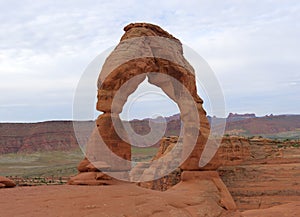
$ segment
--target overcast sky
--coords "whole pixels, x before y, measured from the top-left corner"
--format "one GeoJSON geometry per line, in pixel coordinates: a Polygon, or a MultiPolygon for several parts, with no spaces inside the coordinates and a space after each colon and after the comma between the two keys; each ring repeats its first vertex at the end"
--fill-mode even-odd
{"type": "MultiPolygon", "coordinates": [[[[0,115],[0,122],[31,122],[58,119],[72,119],[72,108],[74,92],[81,75],[89,63],[99,54],[108,48],[117,44],[123,33],[123,27],[132,22],[148,22],[157,24],[178,38],[185,44],[192,48],[206,60],[216,74],[224,93],[226,104],[226,112],[252,112],[258,115],[275,114],[300,113],[300,0],[274,1],[270,0],[260,1],[235,0],[227,1],[179,1],[175,0],[163,1],[118,1],[66,0],[62,1],[50,0],[0,0],[0,115]]],[[[176,112],[176,107],[166,98],[149,96],[148,104],[143,103],[144,107],[137,103],[133,106],[131,117],[142,117],[157,113],[166,115],[176,112]],[[169,105],[173,108],[165,109],[169,105]],[[163,98],[164,102],[159,101],[163,98]]]]}

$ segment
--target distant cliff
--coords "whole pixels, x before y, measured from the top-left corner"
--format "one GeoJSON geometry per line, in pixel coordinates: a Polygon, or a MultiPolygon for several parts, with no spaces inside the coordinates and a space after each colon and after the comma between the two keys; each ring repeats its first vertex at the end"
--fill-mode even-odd
{"type": "MultiPolygon", "coordinates": [[[[48,121],[50,122],[32,123],[0,123],[0,154],[13,153],[27,153],[41,151],[68,150],[74,149],[79,147],[73,130],[73,123],[70,121],[48,121]]],[[[93,122],[86,122],[86,127],[89,128],[92,126],[93,122]]]]}
{"type": "Polygon", "coordinates": [[[275,137],[280,135],[275,135],[281,133],[283,138],[285,134],[286,137],[292,136],[288,134],[294,134],[295,137],[299,139],[300,133],[300,115],[279,115],[275,116],[272,115],[268,116],[252,118],[248,118],[241,120],[233,122],[231,121],[227,122],[226,126],[226,130],[228,134],[235,134],[236,131],[238,135],[245,135],[249,136],[256,135],[261,135],[269,137],[272,137],[273,134],[275,137]]]}
{"type": "MultiPolygon", "coordinates": [[[[79,147],[74,133],[72,121],[47,121],[49,122],[33,123],[0,123],[0,154],[24,152],[46,151],[61,150],[68,150],[79,147]]],[[[265,137],[276,138],[283,138],[300,139],[300,115],[285,115],[257,117],[253,114],[229,114],[226,120],[226,134],[248,136],[260,135],[265,137]]],[[[166,118],[167,124],[167,129],[164,136],[178,136],[181,128],[181,123],[179,114],[177,114],[166,118]]],[[[134,120],[130,121],[131,125],[137,134],[145,135],[150,132],[149,123],[149,119],[145,119],[143,120],[134,120]]],[[[84,126],[90,132],[94,125],[93,121],[87,121],[84,126]]],[[[210,121],[214,118],[218,124],[219,118],[213,117],[208,117],[210,121]]],[[[88,138],[78,138],[83,141],[87,141],[88,138]]]]}

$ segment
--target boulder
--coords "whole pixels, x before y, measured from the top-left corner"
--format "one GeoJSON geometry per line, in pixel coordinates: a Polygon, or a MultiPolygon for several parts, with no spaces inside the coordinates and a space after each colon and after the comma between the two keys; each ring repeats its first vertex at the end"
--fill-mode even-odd
{"type": "Polygon", "coordinates": [[[101,172],[84,172],[79,174],[74,177],[71,177],[69,181],[68,180],[68,184],[73,185],[108,185],[112,184],[114,180],[109,176],[101,172]]]}
{"type": "Polygon", "coordinates": [[[9,188],[14,187],[16,186],[15,182],[5,177],[0,176],[0,188],[4,188],[2,187],[9,188]]]}

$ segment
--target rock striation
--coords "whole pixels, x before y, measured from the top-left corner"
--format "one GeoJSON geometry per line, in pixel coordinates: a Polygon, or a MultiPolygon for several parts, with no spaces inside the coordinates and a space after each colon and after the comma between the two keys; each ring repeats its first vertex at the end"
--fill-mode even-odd
{"type": "MultiPolygon", "coordinates": [[[[88,138],[87,137],[77,138],[75,137],[72,121],[46,121],[48,122],[32,123],[0,123],[0,154],[17,153],[31,153],[35,152],[56,151],[66,151],[76,149],[78,148],[78,144],[77,139],[87,142],[88,138]]],[[[89,121],[81,123],[87,131],[91,131],[94,127],[94,123],[92,121],[88,122],[89,121]]]]}
{"type": "Polygon", "coordinates": [[[232,137],[234,139],[226,138],[227,144],[226,150],[221,147],[218,152],[221,157],[226,155],[231,158],[238,148],[240,154],[237,159],[232,159],[230,164],[223,164],[218,170],[219,174],[231,193],[239,209],[240,210],[261,209],[296,201],[300,201],[300,178],[299,174],[300,164],[300,141],[283,141],[258,138],[247,139],[239,137],[232,137]]]}
{"type": "MultiPolygon", "coordinates": [[[[222,143],[212,161],[219,167],[217,171],[231,194],[239,210],[243,210],[262,209],[296,201],[300,201],[300,181],[299,177],[300,161],[300,141],[283,141],[260,138],[254,138],[250,139],[236,136],[222,138],[222,143]]],[[[169,189],[180,182],[182,178],[182,170],[178,169],[171,173],[157,180],[139,183],[139,186],[156,190],[164,191],[169,189]]],[[[178,137],[171,137],[162,139],[158,153],[154,158],[160,157],[166,155],[176,143],[178,137]]]]}

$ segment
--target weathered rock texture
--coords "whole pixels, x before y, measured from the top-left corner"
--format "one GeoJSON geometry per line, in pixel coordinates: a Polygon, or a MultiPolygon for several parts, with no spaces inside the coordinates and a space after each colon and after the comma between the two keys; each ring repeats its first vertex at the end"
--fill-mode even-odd
{"type": "Polygon", "coordinates": [[[17,185],[14,183],[15,182],[5,177],[0,176],[0,188],[9,188],[14,187],[17,185]]]}
{"type": "Polygon", "coordinates": [[[225,164],[218,169],[220,175],[235,200],[237,205],[240,210],[244,210],[264,208],[295,201],[300,201],[300,141],[290,141],[282,142],[268,139],[256,138],[247,140],[243,138],[234,137],[232,141],[229,137],[225,139],[227,145],[222,150],[222,145],[218,152],[220,157],[225,156],[231,157],[235,155],[234,152],[240,153],[235,160],[233,158],[230,164],[225,164]]]}
{"type": "MultiPolygon", "coordinates": [[[[167,138],[168,142],[172,142],[173,146],[165,145],[162,139],[159,152],[151,161],[163,159],[162,163],[157,166],[157,164],[139,163],[129,174],[132,181],[147,180],[154,180],[160,172],[173,168],[179,167],[173,177],[180,176],[180,183],[165,193],[161,198],[175,198],[181,195],[179,200],[169,201],[159,213],[152,209],[154,203],[150,205],[144,202],[145,196],[136,199],[141,202],[140,210],[143,216],[154,216],[157,212],[159,217],[168,215],[175,216],[215,216],[236,215],[236,206],[229,192],[216,171],[200,171],[199,162],[201,154],[208,138],[210,128],[206,114],[202,106],[203,101],[197,94],[194,70],[184,57],[181,42],[177,39],[159,27],[151,24],[141,23],[127,25],[124,33],[119,44],[106,60],[102,68],[98,81],[97,110],[103,112],[96,121],[97,129],[95,129],[87,146],[87,157],[78,165],[78,169],[81,173],[70,180],[69,184],[78,184],[97,185],[110,184],[108,180],[103,179],[108,177],[102,173],[106,169],[118,172],[129,170],[131,165],[127,165],[121,162],[116,164],[115,159],[111,163],[110,158],[112,153],[125,160],[131,160],[131,146],[126,140],[128,136],[122,126],[119,116],[129,95],[133,93],[141,82],[147,77],[150,83],[159,87],[177,104],[180,110],[180,117],[183,123],[183,136],[179,138],[167,138]],[[170,207],[180,208],[180,210],[174,211],[167,209],[168,203],[170,207]],[[103,169],[98,167],[98,172],[96,164],[105,165],[103,169]],[[181,144],[182,148],[176,149],[176,144],[181,144]],[[109,148],[105,150],[104,144],[109,148]],[[98,156],[102,156],[100,162],[98,156]],[[186,205],[181,204],[182,200],[186,205]],[[117,124],[118,128],[113,124],[117,124]]],[[[160,201],[154,201],[156,209],[160,201]]],[[[161,190],[165,190],[161,184],[161,190]]]]}
{"type": "MultiPolygon", "coordinates": [[[[259,138],[248,139],[243,137],[224,137],[220,146],[213,160],[219,167],[218,172],[232,195],[236,203],[239,210],[261,209],[295,201],[300,201],[300,141],[282,141],[259,138]]],[[[145,182],[139,183],[140,186],[156,190],[167,190],[181,181],[181,170],[177,169],[172,173],[160,179],[149,182],[145,182]]],[[[177,137],[165,138],[161,141],[159,151],[154,158],[163,156],[173,148],[177,140],[177,137]]]]}
{"type": "Polygon", "coordinates": [[[154,157],[152,158],[150,162],[141,162],[136,165],[130,172],[130,176],[133,181],[139,181],[140,173],[143,173],[143,175],[150,176],[149,179],[154,181],[138,182],[138,185],[150,189],[164,191],[175,185],[180,182],[181,178],[182,169],[178,168],[168,174],[158,179],[155,179],[155,175],[161,171],[168,168],[162,168],[164,167],[173,166],[172,164],[178,156],[172,156],[177,153],[173,153],[172,155],[166,156],[176,145],[178,141],[178,137],[174,136],[170,137],[166,137],[160,140],[160,145],[158,151],[154,157]],[[163,167],[155,167],[156,165],[150,163],[161,158],[164,157],[163,167]]]}
{"type": "Polygon", "coordinates": [[[199,170],[199,162],[200,156],[204,148],[209,132],[209,123],[202,105],[203,102],[197,94],[194,70],[186,60],[183,55],[182,45],[180,41],[159,27],[155,25],[143,23],[129,24],[124,28],[125,32],[119,44],[109,56],[106,60],[102,68],[98,81],[97,110],[103,112],[96,121],[97,128],[92,135],[96,138],[98,132],[103,142],[109,149],[105,151],[105,147],[99,148],[99,138],[90,140],[87,146],[87,157],[92,163],[95,161],[104,161],[111,166],[111,170],[116,171],[123,171],[130,170],[131,165],[117,162],[110,159],[111,152],[121,158],[130,161],[131,159],[131,147],[128,142],[125,130],[123,129],[119,115],[129,95],[133,93],[141,82],[147,77],[150,83],[159,87],[173,100],[177,103],[181,113],[180,116],[184,124],[183,145],[181,156],[184,161],[180,167],[184,170],[199,170]],[[195,147],[188,153],[187,148],[194,139],[195,147]],[[119,126],[117,132],[114,123],[119,126]],[[101,160],[97,157],[101,155],[101,160]]]}
{"type": "Polygon", "coordinates": [[[242,213],[243,217],[256,217],[260,216],[267,217],[274,217],[281,216],[294,217],[298,217],[300,213],[300,201],[295,201],[297,202],[293,202],[285,204],[275,206],[270,208],[260,209],[245,211],[242,213]]]}
{"type": "Polygon", "coordinates": [[[189,127],[196,127],[200,123],[193,123],[194,118],[190,116],[192,106],[188,98],[181,87],[168,77],[162,77],[157,74],[149,74],[152,72],[162,73],[175,79],[179,82],[187,89],[193,100],[197,105],[197,112],[200,118],[196,120],[201,122],[199,137],[196,145],[189,157],[181,167],[188,170],[194,170],[199,169],[198,165],[200,156],[204,147],[209,131],[209,126],[206,114],[202,107],[202,101],[197,94],[195,76],[193,69],[183,56],[182,46],[180,41],[159,27],[151,24],[141,23],[127,25],[124,29],[125,33],[121,39],[120,43],[110,55],[105,62],[99,77],[98,84],[98,96],[97,109],[105,113],[99,116],[97,125],[101,135],[106,134],[107,138],[105,142],[110,149],[119,156],[130,161],[130,146],[119,140],[118,136],[114,134],[114,130],[110,129],[113,135],[107,135],[107,129],[112,126],[107,122],[111,117],[117,118],[127,100],[128,96],[135,91],[139,84],[147,77],[150,83],[159,87],[172,99],[177,103],[181,112],[181,118],[184,123],[185,128],[184,143],[188,143],[188,141],[191,137],[189,127]],[[122,95],[118,98],[114,108],[112,108],[112,102],[116,97],[116,93],[123,86],[122,95]],[[161,38],[166,38],[164,48],[160,42],[161,38]],[[138,58],[134,56],[136,52],[140,52],[138,58]],[[100,121],[106,117],[105,125],[100,121]],[[123,58],[127,61],[123,63],[119,60],[123,58]],[[118,144],[117,148],[113,148],[113,144],[118,144]],[[148,39],[152,36],[157,36],[155,38],[148,39]],[[137,38],[139,40],[131,40],[137,38]],[[128,57],[130,54],[132,58],[128,57]]]}

